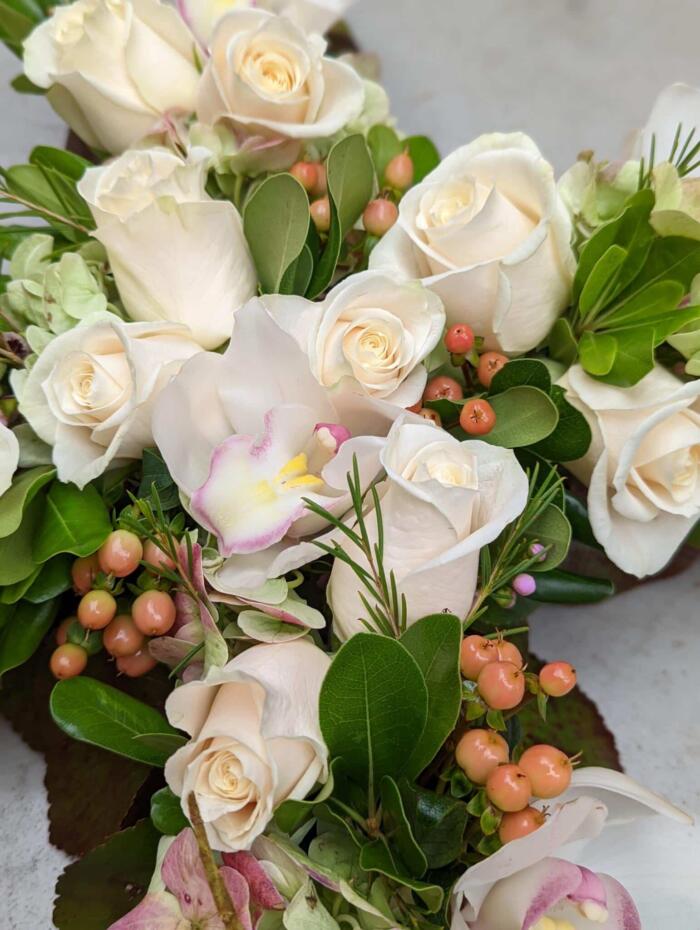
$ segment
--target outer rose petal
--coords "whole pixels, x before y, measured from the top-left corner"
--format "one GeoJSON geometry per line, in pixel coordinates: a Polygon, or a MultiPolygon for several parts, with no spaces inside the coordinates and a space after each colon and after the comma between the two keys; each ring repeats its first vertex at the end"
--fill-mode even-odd
{"type": "Polygon", "coordinates": [[[19,460],[19,443],[14,433],[0,422],[0,496],[10,487],[14,473],[17,467],[19,460]]]}

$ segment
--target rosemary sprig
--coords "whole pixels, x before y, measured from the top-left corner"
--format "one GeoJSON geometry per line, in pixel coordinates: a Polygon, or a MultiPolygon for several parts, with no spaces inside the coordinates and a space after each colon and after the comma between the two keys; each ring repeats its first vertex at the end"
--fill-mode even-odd
{"type": "Polygon", "coordinates": [[[354,527],[340,519],[312,500],[305,498],[305,504],[310,511],[321,517],[342,533],[359,552],[360,560],[356,559],[335,540],[329,544],[315,540],[315,545],[324,552],[344,562],[355,574],[365,590],[358,593],[369,618],[361,620],[368,630],[399,639],[407,627],[407,606],[405,596],[399,594],[397,582],[393,570],[387,574],[384,565],[384,530],[379,493],[375,483],[363,493],[357,459],[353,457],[352,473],[348,473],[347,479],[352,505],[354,527]],[[375,540],[368,529],[365,514],[365,499],[367,494],[371,494],[376,533],[375,540]]]}

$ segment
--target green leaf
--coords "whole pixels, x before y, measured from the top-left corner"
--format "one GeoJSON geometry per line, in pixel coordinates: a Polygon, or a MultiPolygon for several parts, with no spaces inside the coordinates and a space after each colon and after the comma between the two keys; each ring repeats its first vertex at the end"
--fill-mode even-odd
{"type": "Polygon", "coordinates": [[[190,825],[182,810],[180,799],[167,786],[152,794],[151,798],[150,815],[154,826],[163,835],[174,836],[190,825]]]}
{"type": "Polygon", "coordinates": [[[574,604],[587,604],[596,603],[614,594],[615,587],[612,581],[604,578],[591,578],[558,569],[537,576],[537,588],[532,598],[537,601],[547,603],[574,604]]]}
{"type": "Polygon", "coordinates": [[[396,133],[391,127],[382,124],[378,124],[370,128],[367,137],[367,143],[371,153],[380,187],[384,181],[384,173],[389,162],[395,157],[403,152],[404,148],[396,133]]]}
{"type": "Polygon", "coordinates": [[[33,541],[37,528],[41,522],[44,510],[44,501],[43,496],[35,497],[25,509],[20,526],[14,532],[4,538],[0,538],[0,586],[7,586],[23,580],[36,572],[36,562],[33,556],[33,541]]]}
{"type": "Polygon", "coordinates": [[[403,779],[400,786],[405,809],[412,827],[413,834],[424,854],[430,869],[441,868],[448,865],[460,856],[463,846],[463,837],[468,817],[466,805],[452,797],[415,787],[403,779]]]}
{"type": "Polygon", "coordinates": [[[605,382],[624,387],[633,386],[654,368],[654,349],[655,335],[653,329],[645,330],[631,329],[617,332],[614,337],[617,345],[617,349],[613,365],[609,372],[601,377],[605,382]]]}
{"type": "Polygon", "coordinates": [[[547,572],[554,568],[562,562],[566,556],[570,547],[572,531],[570,523],[562,510],[554,504],[550,504],[536,520],[527,527],[526,537],[548,547],[547,555],[544,561],[535,563],[529,570],[533,572],[547,572]]]}
{"type": "Polygon", "coordinates": [[[374,180],[374,166],[363,135],[355,134],[346,137],[333,145],[326,163],[328,191],[331,208],[331,226],[325,247],[315,268],[306,296],[312,300],[321,294],[331,282],[339,258],[343,240],[362,213],[372,195],[374,180]]]}
{"type": "Polygon", "coordinates": [[[164,460],[157,449],[153,448],[144,449],[142,464],[142,476],[138,491],[139,498],[151,498],[154,484],[161,507],[165,511],[175,508],[179,505],[179,491],[169,472],[164,460]]]}
{"type": "Polygon", "coordinates": [[[390,776],[386,776],[382,779],[381,788],[382,810],[384,830],[384,834],[391,837],[391,844],[396,850],[402,863],[411,875],[417,878],[421,878],[429,866],[426,858],[415,838],[405,810],[401,794],[395,781],[390,776]]]}
{"type": "Polygon", "coordinates": [[[262,293],[278,293],[286,271],[299,256],[305,244],[310,221],[308,197],[303,187],[292,175],[284,173],[268,177],[255,191],[247,202],[243,212],[244,231],[252,253],[259,279],[262,293]]]}
{"type": "Polygon", "coordinates": [[[508,362],[493,377],[489,390],[489,397],[503,392],[513,387],[527,385],[538,388],[548,394],[551,388],[551,377],[545,364],[534,359],[516,359],[508,362]]]}
{"type": "Polygon", "coordinates": [[[417,662],[426,684],[428,696],[428,710],[426,724],[422,734],[415,733],[413,747],[405,768],[406,777],[416,777],[432,760],[456,725],[461,705],[461,679],[459,667],[459,652],[462,636],[462,626],[458,617],[448,614],[438,614],[425,617],[408,627],[400,641],[417,662]]]}
{"type": "Polygon", "coordinates": [[[555,360],[568,367],[574,364],[578,355],[578,347],[570,322],[561,316],[555,323],[549,335],[548,342],[548,346],[551,357],[555,360]]]}
{"type": "Polygon", "coordinates": [[[279,292],[282,294],[293,294],[303,296],[307,290],[313,274],[314,264],[314,259],[309,245],[305,243],[300,254],[297,258],[289,267],[286,271],[280,284],[279,292]]]}
{"type": "Polygon", "coordinates": [[[590,522],[587,509],[585,505],[579,498],[568,492],[565,492],[565,511],[567,518],[571,524],[573,536],[576,540],[594,548],[598,549],[602,548],[595,538],[590,522]]]}
{"type": "Polygon", "coordinates": [[[345,771],[360,782],[377,788],[384,775],[401,776],[412,753],[417,733],[422,733],[426,724],[428,709],[428,692],[419,666],[404,646],[397,641],[373,633],[358,633],[342,646],[334,659],[321,688],[319,713],[321,730],[331,756],[343,758],[345,771]]]}
{"type": "Polygon", "coordinates": [[[488,399],[496,414],[496,424],[490,433],[482,437],[487,442],[507,448],[513,448],[532,445],[549,436],[557,426],[559,415],[556,405],[544,391],[530,386],[521,386],[512,388],[488,399]]]}
{"type": "Polygon", "coordinates": [[[566,392],[560,386],[556,385],[552,387],[550,396],[556,405],[559,412],[559,419],[555,430],[547,437],[532,447],[532,451],[551,461],[558,462],[566,462],[573,461],[584,456],[588,450],[592,439],[591,429],[584,415],[566,400],[566,392]]]}
{"type": "Polygon", "coordinates": [[[171,752],[142,737],[154,734],[173,739],[181,738],[181,734],[169,725],[163,716],[155,709],[106,684],[87,677],[78,677],[57,682],[51,694],[50,708],[53,719],[60,728],[73,738],[153,766],[163,766],[171,752]]]}
{"type": "Polygon", "coordinates": [[[284,833],[291,834],[303,823],[309,818],[313,809],[328,799],[333,794],[334,790],[339,760],[335,759],[330,763],[329,777],[318,793],[313,797],[308,797],[303,800],[296,800],[292,799],[284,801],[275,811],[274,819],[276,824],[284,833]]]}
{"type": "Polygon", "coordinates": [[[440,155],[435,145],[427,136],[410,136],[403,140],[403,146],[407,147],[414,166],[414,184],[419,183],[440,164],[440,155]]]}
{"type": "Polygon", "coordinates": [[[583,287],[579,300],[579,309],[584,319],[589,320],[595,317],[602,307],[604,307],[613,291],[622,267],[628,256],[628,251],[616,244],[612,244],[596,262],[583,287]]]}
{"type": "Polygon", "coordinates": [[[50,466],[40,466],[23,472],[16,476],[11,486],[0,498],[0,538],[10,535],[20,526],[24,509],[43,486],[50,482],[55,475],[55,469],[50,466]]]}
{"type": "Polygon", "coordinates": [[[286,930],[340,930],[340,926],[328,911],[320,899],[314,884],[310,880],[305,884],[301,886],[287,906],[282,916],[282,922],[286,930]]]}
{"type": "Polygon", "coordinates": [[[25,74],[21,73],[16,76],[10,83],[11,87],[18,93],[42,96],[46,94],[46,88],[39,87],[30,81],[25,74]]]}
{"type": "Polygon", "coordinates": [[[110,837],[106,842],[66,868],[57,883],[53,919],[56,930],[104,930],[137,905],[146,893],[155,867],[157,848],[160,836],[149,820],[145,820],[110,837]]]}
{"type": "Polygon", "coordinates": [[[31,164],[55,171],[76,182],[80,181],[86,169],[91,167],[91,163],[80,156],[65,150],[46,146],[37,146],[32,150],[29,160],[31,164]]]}
{"type": "Polygon", "coordinates": [[[29,13],[28,5],[3,0],[0,4],[0,34],[5,42],[9,40],[12,44],[19,44],[34,28],[38,20],[29,13]]]}
{"type": "Polygon", "coordinates": [[[4,624],[0,632],[0,677],[6,672],[21,665],[31,657],[39,646],[55,619],[58,609],[58,604],[55,600],[39,605],[21,603],[4,624]]]}
{"type": "Polygon", "coordinates": [[[360,855],[360,867],[366,871],[373,871],[382,874],[414,891],[423,901],[429,913],[436,913],[442,905],[444,898],[444,891],[440,886],[413,879],[403,874],[399,865],[383,839],[377,839],[363,846],[360,855]]]}
{"type": "Polygon", "coordinates": [[[693,279],[700,271],[700,242],[682,237],[667,237],[654,240],[644,263],[639,272],[626,290],[620,294],[615,310],[635,298],[644,290],[653,284],[664,281],[676,281],[682,286],[684,293],[689,293],[693,279]]]}
{"type": "Polygon", "coordinates": [[[108,511],[96,489],[90,485],[81,490],[71,484],[64,484],[57,481],[51,487],[46,498],[44,514],[34,540],[33,557],[36,562],[45,562],[57,554],[66,552],[78,556],[87,556],[96,551],[113,529],[108,511]]]}
{"type": "Polygon", "coordinates": [[[682,285],[674,281],[660,281],[646,288],[633,297],[621,304],[617,309],[606,314],[597,321],[596,328],[601,329],[608,329],[641,323],[660,315],[664,315],[676,309],[684,295],[684,290],[682,285]]]}
{"type": "Polygon", "coordinates": [[[71,568],[74,560],[68,554],[62,554],[45,563],[40,569],[38,575],[26,591],[25,599],[34,604],[40,604],[57,597],[72,588],[71,568]]]}
{"type": "Polygon", "coordinates": [[[608,374],[612,369],[618,350],[617,339],[612,335],[587,331],[582,336],[579,345],[579,355],[581,364],[585,371],[595,376],[602,376],[608,374]]]}

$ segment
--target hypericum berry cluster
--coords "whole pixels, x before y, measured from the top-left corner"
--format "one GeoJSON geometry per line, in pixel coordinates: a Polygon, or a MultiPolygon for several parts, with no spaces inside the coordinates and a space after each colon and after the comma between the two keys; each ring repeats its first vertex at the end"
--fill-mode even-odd
{"type": "Polygon", "coordinates": [[[57,679],[69,678],[81,674],[87,665],[88,657],[104,648],[115,660],[119,672],[130,677],[138,677],[147,673],[156,665],[147,648],[149,638],[167,634],[176,620],[176,605],[159,576],[161,570],[173,570],[173,560],[150,539],[143,543],[136,534],[124,529],[117,529],[110,534],[96,554],[75,560],[71,571],[75,593],[81,596],[75,615],[61,621],[56,631],[57,647],[51,656],[50,669],[57,679]],[[138,579],[138,586],[128,586],[136,595],[131,604],[123,593],[123,581],[141,568],[144,561],[148,566],[138,579]]]}
{"type": "MultiPolygon", "coordinates": [[[[428,381],[421,402],[409,409],[441,426],[443,422],[438,412],[424,405],[429,402],[443,399],[462,404],[459,419],[460,426],[468,435],[479,436],[491,433],[496,423],[496,414],[491,404],[483,397],[473,397],[464,401],[465,391],[462,383],[451,375],[439,374],[428,381]]],[[[444,345],[450,354],[452,365],[462,368],[467,384],[472,385],[472,368],[481,385],[488,390],[494,376],[509,360],[505,355],[490,351],[479,353],[483,340],[476,335],[467,322],[452,324],[444,335],[444,345]]]]}

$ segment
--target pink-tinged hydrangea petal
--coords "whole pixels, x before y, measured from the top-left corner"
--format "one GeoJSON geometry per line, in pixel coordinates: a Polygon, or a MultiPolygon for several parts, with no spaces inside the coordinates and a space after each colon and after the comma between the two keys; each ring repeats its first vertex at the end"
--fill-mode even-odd
{"type": "Polygon", "coordinates": [[[254,855],[245,851],[233,853],[223,853],[223,860],[226,866],[230,866],[243,876],[247,882],[250,893],[251,909],[258,908],[264,910],[284,909],[285,902],[266,872],[254,855]]]}
{"type": "Polygon", "coordinates": [[[168,850],[164,858],[161,871],[163,881],[170,892],[176,896],[183,916],[190,920],[204,920],[216,914],[216,906],[208,884],[194,833],[191,829],[187,828],[180,832],[168,850]]]}
{"type": "MultiPolygon", "coordinates": [[[[642,925],[640,915],[632,898],[625,888],[611,876],[602,873],[599,877],[606,893],[608,915],[608,920],[603,926],[604,930],[642,930],[642,925]]],[[[663,889],[659,889],[662,894],[663,889]]]]}
{"type": "Polygon", "coordinates": [[[166,892],[149,894],[133,909],[110,926],[107,930],[181,930],[182,925],[180,908],[176,898],[166,892]]]}
{"type": "Polygon", "coordinates": [[[568,896],[573,902],[582,902],[591,901],[597,903],[603,907],[607,907],[607,898],[604,885],[599,875],[592,871],[584,867],[580,866],[581,878],[581,882],[578,888],[568,896]]]}
{"type": "Polygon", "coordinates": [[[219,870],[242,928],[242,930],[253,930],[249,904],[250,900],[249,888],[246,879],[235,869],[223,866],[219,870]]]}

